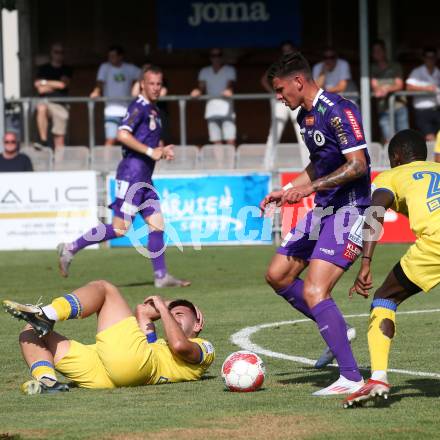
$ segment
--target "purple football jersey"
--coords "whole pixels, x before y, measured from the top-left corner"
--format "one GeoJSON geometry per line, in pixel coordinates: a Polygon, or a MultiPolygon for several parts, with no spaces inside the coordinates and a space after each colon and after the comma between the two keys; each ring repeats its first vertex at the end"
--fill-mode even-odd
{"type": "MultiPolygon", "coordinates": [[[[135,100],[131,102],[119,128],[129,131],[138,141],[152,148],[158,147],[161,134],[161,121],[158,107],[154,104],[145,99],[141,94],[135,100]]],[[[141,181],[150,182],[155,167],[156,161],[145,155],[137,152],[123,145],[122,148],[123,159],[118,168],[118,174],[122,175],[118,178],[132,182],[137,182],[141,181]]]]}
{"type": "Polygon", "coordinates": [[[371,202],[370,188],[371,184],[370,175],[370,160],[363,130],[360,113],[355,104],[336,94],[329,93],[320,89],[313,102],[313,107],[309,112],[302,107],[297,118],[304,141],[310,153],[310,159],[315,171],[316,179],[325,176],[333,172],[346,162],[345,154],[358,150],[363,149],[367,160],[368,170],[366,175],[344,185],[327,190],[317,191],[315,198],[316,205],[324,207],[332,206],[336,209],[342,206],[369,206],[371,202]]]}

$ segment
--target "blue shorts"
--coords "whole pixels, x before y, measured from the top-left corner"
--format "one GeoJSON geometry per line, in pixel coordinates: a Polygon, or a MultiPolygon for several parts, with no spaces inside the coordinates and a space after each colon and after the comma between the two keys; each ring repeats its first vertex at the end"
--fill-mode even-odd
{"type": "Polygon", "coordinates": [[[277,252],[283,255],[296,257],[306,261],[317,259],[327,261],[347,271],[361,253],[362,249],[362,232],[365,208],[357,207],[343,207],[337,210],[336,213],[322,216],[322,208],[318,207],[309,212],[285,237],[277,252]]]}
{"type": "Polygon", "coordinates": [[[108,139],[116,139],[117,137],[118,127],[121,125],[123,117],[105,117],[105,121],[104,125],[105,131],[105,138],[108,139]]]}

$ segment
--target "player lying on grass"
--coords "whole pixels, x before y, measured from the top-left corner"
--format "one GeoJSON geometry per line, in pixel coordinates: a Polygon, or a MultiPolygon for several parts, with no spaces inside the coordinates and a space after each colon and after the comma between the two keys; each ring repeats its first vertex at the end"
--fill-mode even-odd
{"type": "Polygon", "coordinates": [[[426,161],[427,148],[424,136],[413,130],[404,130],[394,135],[389,144],[388,151],[391,169],[378,175],[373,182],[372,206],[377,207],[376,214],[367,216],[364,229],[364,243],[362,264],[354,284],[350,291],[350,297],[355,292],[366,298],[373,285],[371,262],[377,241],[380,236],[384,219],[384,212],[389,208],[408,216],[411,228],[416,236],[416,241],[390,272],[380,287],[376,290],[372,304],[368,330],[368,342],[370,354],[372,375],[364,387],[347,397],[343,402],[346,408],[376,397],[388,397],[390,386],[387,376],[389,354],[392,340],[395,334],[396,310],[401,303],[413,295],[421,291],[427,292],[440,283],[440,163],[426,161]],[[370,227],[375,220],[377,228],[370,227]]]}
{"type": "Polygon", "coordinates": [[[160,296],[150,296],[132,312],[118,289],[107,281],[93,281],[69,294],[54,299],[51,304],[43,307],[21,304],[8,300],[2,301],[6,311],[15,317],[28,322],[19,337],[22,353],[34,379],[24,383],[21,388],[24,393],[31,394],[68,391],[68,385],[57,381],[56,370],[80,387],[89,388],[110,388],[198,380],[212,363],[215,355],[213,347],[209,342],[198,337],[204,326],[204,318],[199,309],[187,300],[164,301],[160,296]],[[71,340],[53,331],[55,322],[69,319],[86,318],[97,313],[97,331],[95,344],[87,345],[71,340]],[[157,339],[154,324],[157,319],[162,319],[166,339],[157,339]]]}

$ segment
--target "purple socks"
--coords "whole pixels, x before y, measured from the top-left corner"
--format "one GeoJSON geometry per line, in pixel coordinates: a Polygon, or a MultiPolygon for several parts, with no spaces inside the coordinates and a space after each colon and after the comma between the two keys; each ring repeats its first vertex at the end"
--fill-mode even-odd
{"type": "Polygon", "coordinates": [[[148,236],[148,245],[147,247],[150,254],[151,263],[152,263],[155,278],[159,279],[164,277],[167,273],[164,251],[165,251],[164,238],[163,240],[164,231],[151,231],[148,236]]]}
{"type": "Polygon", "coordinates": [[[112,225],[110,224],[101,224],[94,228],[93,228],[80,237],[69,245],[68,250],[75,254],[82,249],[90,245],[98,243],[112,239],[117,237],[112,225]]]}
{"type": "Polygon", "coordinates": [[[303,295],[304,282],[301,278],[296,278],[290,285],[282,289],[276,291],[276,293],[284,298],[288,302],[296,309],[307,317],[315,321],[315,319],[310,309],[304,300],[303,295]]]}
{"type": "Polygon", "coordinates": [[[345,321],[334,300],[330,298],[320,302],[311,309],[319,330],[323,338],[335,356],[339,366],[340,374],[349,380],[358,381],[362,379],[355,359],[352,352],[347,336],[345,321]]]}

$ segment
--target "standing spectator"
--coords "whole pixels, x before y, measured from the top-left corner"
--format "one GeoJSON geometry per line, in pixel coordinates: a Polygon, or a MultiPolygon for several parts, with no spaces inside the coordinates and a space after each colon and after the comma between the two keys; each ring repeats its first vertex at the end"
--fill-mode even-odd
{"type": "Polygon", "coordinates": [[[16,133],[9,131],[5,133],[3,140],[4,150],[2,154],[0,154],[0,172],[24,172],[33,171],[33,167],[31,161],[28,156],[19,152],[19,145],[16,133]]]}
{"type": "MultiPolygon", "coordinates": [[[[388,103],[388,98],[389,94],[402,90],[404,86],[402,71],[400,64],[393,62],[389,62],[387,58],[385,44],[383,40],[377,40],[372,47],[372,54],[373,62],[371,68],[371,88],[376,98],[379,123],[381,129],[383,142],[388,143],[394,133],[391,133],[388,103]]],[[[398,97],[395,102],[395,112],[394,117],[395,127],[395,131],[400,131],[409,128],[408,119],[408,113],[406,105],[406,101],[404,97],[398,97]]]]}
{"type": "MultiPolygon", "coordinates": [[[[132,64],[124,62],[124,49],[119,46],[110,46],[108,53],[108,61],[100,65],[97,75],[97,83],[90,95],[91,99],[101,96],[115,98],[127,97],[131,96],[131,90],[134,83],[138,80],[140,73],[140,69],[136,66],[132,64]]],[[[106,101],[104,113],[105,127],[105,145],[110,146],[114,145],[116,140],[118,128],[126,112],[128,102],[117,100],[106,101]]]]}
{"type": "MultiPolygon", "coordinates": [[[[297,122],[297,117],[300,107],[292,111],[280,101],[276,101],[274,111],[275,111],[276,129],[276,136],[273,140],[273,129],[272,124],[270,129],[267,141],[267,145],[270,146],[278,143],[282,135],[282,133],[289,119],[291,120],[294,127],[297,139],[297,142],[303,144],[304,146],[300,132],[300,128],[297,122]]],[[[291,41],[285,41],[280,44],[281,55],[287,55],[298,51],[298,50],[291,41]]],[[[268,93],[273,93],[273,89],[267,78],[267,70],[261,78],[261,85],[268,93]]]]}
{"type": "MultiPolygon", "coordinates": [[[[64,64],[64,51],[63,47],[60,43],[56,43],[51,46],[50,55],[50,62],[39,67],[37,73],[34,85],[40,97],[65,97],[68,93],[68,89],[72,75],[72,68],[64,64]]],[[[37,105],[37,124],[40,141],[33,144],[37,149],[48,146],[48,134],[49,118],[52,118],[52,131],[55,150],[61,149],[65,144],[65,136],[69,115],[68,106],[59,102],[51,102],[48,100],[37,105]]]]}
{"type": "MultiPolygon", "coordinates": [[[[411,91],[434,92],[439,92],[440,88],[440,71],[436,66],[437,58],[436,49],[432,47],[425,47],[423,51],[423,64],[412,70],[406,82],[407,90],[411,91]]],[[[436,133],[440,128],[440,114],[437,99],[434,95],[428,96],[413,97],[413,103],[415,114],[415,121],[417,128],[424,134],[426,141],[434,141],[436,133]]]]}
{"type": "Polygon", "coordinates": [[[198,77],[198,87],[191,91],[191,97],[197,97],[205,93],[216,98],[208,100],[206,104],[205,113],[205,118],[208,123],[209,139],[211,143],[220,144],[224,141],[228,144],[235,145],[236,133],[234,106],[232,101],[220,97],[231,97],[234,92],[233,90],[236,79],[236,71],[234,67],[229,65],[224,64],[222,50],[218,48],[212,48],[209,55],[212,64],[200,70],[198,77]]]}
{"type": "Polygon", "coordinates": [[[345,60],[339,58],[337,52],[332,48],[327,48],[324,52],[324,60],[314,66],[312,72],[313,78],[319,87],[329,92],[339,94],[349,90],[347,89],[351,81],[351,73],[349,63],[345,60]]]}

